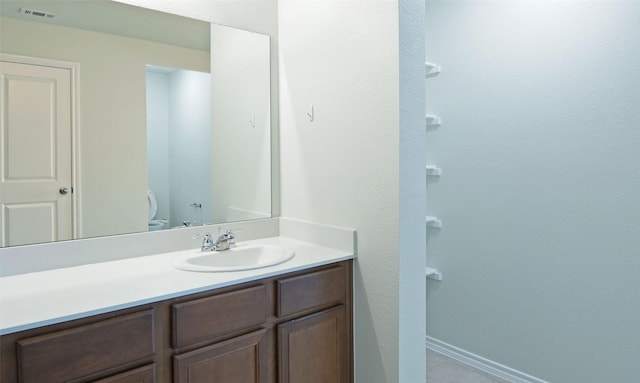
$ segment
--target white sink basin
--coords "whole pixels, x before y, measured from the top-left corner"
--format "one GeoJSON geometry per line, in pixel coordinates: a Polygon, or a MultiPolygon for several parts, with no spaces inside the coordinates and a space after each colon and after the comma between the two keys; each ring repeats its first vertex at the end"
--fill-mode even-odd
{"type": "Polygon", "coordinates": [[[239,245],[236,247],[228,250],[216,252],[202,252],[198,250],[197,254],[189,257],[178,260],[174,265],[178,269],[189,271],[210,272],[221,272],[236,271],[262,268],[279,264],[287,261],[293,258],[295,254],[292,250],[276,245],[239,245]]]}

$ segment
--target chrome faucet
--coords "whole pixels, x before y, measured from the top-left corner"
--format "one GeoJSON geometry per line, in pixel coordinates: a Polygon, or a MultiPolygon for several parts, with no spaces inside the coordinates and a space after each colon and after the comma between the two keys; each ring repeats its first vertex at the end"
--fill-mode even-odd
{"type": "MultiPolygon", "coordinates": [[[[216,250],[214,248],[215,246],[212,238],[210,233],[205,233],[203,236],[203,240],[201,248],[202,253],[203,252],[216,250]]],[[[194,235],[194,239],[198,237],[199,235],[194,235]]]]}
{"type": "Polygon", "coordinates": [[[219,235],[215,243],[210,233],[205,233],[203,237],[203,242],[201,248],[201,252],[214,251],[222,251],[227,250],[235,246],[235,236],[231,230],[226,230],[224,234],[219,235]]]}

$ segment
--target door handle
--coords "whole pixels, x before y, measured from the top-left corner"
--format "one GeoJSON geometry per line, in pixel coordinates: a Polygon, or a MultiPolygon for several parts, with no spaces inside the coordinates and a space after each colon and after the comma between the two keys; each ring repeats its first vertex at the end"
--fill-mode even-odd
{"type": "Polygon", "coordinates": [[[61,187],[59,190],[59,192],[61,195],[65,195],[69,193],[69,188],[65,187],[61,187]]]}

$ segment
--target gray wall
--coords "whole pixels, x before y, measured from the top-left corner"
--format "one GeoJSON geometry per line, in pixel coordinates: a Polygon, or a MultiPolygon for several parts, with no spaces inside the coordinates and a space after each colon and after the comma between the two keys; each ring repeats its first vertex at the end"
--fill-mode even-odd
{"type": "Polygon", "coordinates": [[[398,1],[399,17],[399,167],[399,303],[399,383],[426,382],[426,352],[423,341],[426,331],[425,323],[426,315],[426,282],[424,271],[426,265],[425,254],[426,241],[425,218],[426,210],[424,196],[426,191],[425,156],[425,131],[424,126],[425,104],[425,89],[422,83],[424,76],[425,42],[425,1],[398,1]]]}
{"type": "Polygon", "coordinates": [[[564,383],[633,382],[640,376],[638,357],[640,309],[640,48],[640,2],[543,2],[427,1],[427,59],[443,65],[441,76],[427,80],[427,111],[442,116],[444,126],[427,134],[428,161],[443,168],[443,177],[427,185],[427,211],[443,219],[443,228],[428,237],[427,263],[443,271],[444,281],[428,283],[427,335],[545,380],[564,383]]]}

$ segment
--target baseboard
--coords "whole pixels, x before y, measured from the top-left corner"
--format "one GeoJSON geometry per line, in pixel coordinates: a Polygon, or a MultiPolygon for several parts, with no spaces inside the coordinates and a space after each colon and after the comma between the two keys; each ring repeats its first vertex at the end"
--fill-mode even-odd
{"type": "Polygon", "coordinates": [[[484,358],[431,337],[427,336],[426,343],[427,349],[441,354],[454,360],[511,383],[549,383],[545,381],[484,358]]]}

